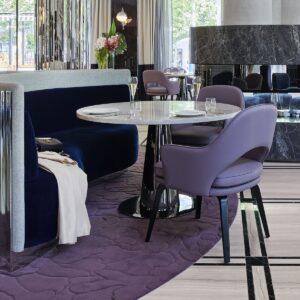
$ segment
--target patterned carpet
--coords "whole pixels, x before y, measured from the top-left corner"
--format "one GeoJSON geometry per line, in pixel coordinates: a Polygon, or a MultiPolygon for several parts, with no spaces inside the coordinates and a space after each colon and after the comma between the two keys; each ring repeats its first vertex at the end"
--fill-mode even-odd
{"type": "MultiPolygon", "coordinates": [[[[118,176],[110,176],[94,182],[90,186],[87,204],[92,226],[91,236],[82,238],[76,245],[72,246],[57,247],[22,269],[10,274],[0,273],[0,299],[41,300],[47,299],[64,300],[74,299],[76,300],[137,299],[166,282],[190,266],[215,245],[220,238],[220,227],[218,201],[214,199],[204,199],[201,220],[194,220],[194,213],[184,216],[167,220],[158,220],[154,228],[151,243],[144,242],[148,221],[129,218],[118,214],[117,209],[120,202],[139,193],[143,164],[143,156],[139,161],[127,171],[118,176]]],[[[230,196],[230,222],[234,219],[237,208],[237,196],[230,196]]]]}

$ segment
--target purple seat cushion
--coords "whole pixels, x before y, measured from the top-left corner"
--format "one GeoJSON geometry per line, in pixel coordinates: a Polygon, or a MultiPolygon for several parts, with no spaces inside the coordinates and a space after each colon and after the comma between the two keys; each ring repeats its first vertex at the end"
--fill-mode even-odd
{"type": "Polygon", "coordinates": [[[192,126],[176,129],[173,131],[172,136],[172,140],[174,144],[186,145],[195,146],[201,146],[210,144],[218,135],[222,130],[223,128],[219,127],[209,126],[204,126],[200,125],[202,126],[192,126]]]}
{"type": "Polygon", "coordinates": [[[153,87],[148,87],[146,91],[147,94],[152,95],[167,95],[168,93],[167,89],[164,87],[160,86],[157,86],[153,87]]]}
{"type": "Polygon", "coordinates": [[[223,171],[215,180],[212,186],[214,188],[225,188],[232,187],[245,184],[254,180],[255,180],[261,176],[263,168],[263,166],[260,162],[244,158],[241,158],[223,171]]]}

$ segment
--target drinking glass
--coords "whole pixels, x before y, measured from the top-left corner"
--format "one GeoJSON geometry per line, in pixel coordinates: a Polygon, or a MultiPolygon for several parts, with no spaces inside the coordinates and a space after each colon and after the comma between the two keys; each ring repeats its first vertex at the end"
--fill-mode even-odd
{"type": "Polygon", "coordinates": [[[129,84],[130,93],[131,95],[130,102],[133,102],[135,97],[136,92],[138,83],[138,78],[136,77],[131,77],[128,86],[129,84]]]}
{"type": "Polygon", "coordinates": [[[215,112],[216,108],[216,99],[214,98],[206,98],[205,105],[205,109],[207,113],[211,112],[215,112]]]}
{"type": "Polygon", "coordinates": [[[201,87],[202,83],[202,79],[201,76],[195,76],[192,83],[193,83],[194,93],[194,100],[196,101],[198,97],[201,87]]]}

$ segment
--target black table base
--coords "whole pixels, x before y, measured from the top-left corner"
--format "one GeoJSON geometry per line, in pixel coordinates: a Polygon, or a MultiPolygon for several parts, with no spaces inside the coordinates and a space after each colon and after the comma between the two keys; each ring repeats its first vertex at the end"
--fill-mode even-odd
{"type": "MultiPolygon", "coordinates": [[[[162,145],[171,143],[171,133],[169,125],[159,125],[155,126],[151,125],[148,128],[148,133],[144,165],[142,187],[140,196],[133,197],[122,202],[119,207],[119,213],[136,218],[149,218],[152,210],[157,184],[155,181],[155,163],[161,160],[160,151],[162,145]]],[[[158,217],[163,218],[170,218],[191,212],[194,208],[194,203],[193,198],[182,194],[179,195],[176,191],[167,189],[163,194],[162,197],[159,210],[158,217]]]]}

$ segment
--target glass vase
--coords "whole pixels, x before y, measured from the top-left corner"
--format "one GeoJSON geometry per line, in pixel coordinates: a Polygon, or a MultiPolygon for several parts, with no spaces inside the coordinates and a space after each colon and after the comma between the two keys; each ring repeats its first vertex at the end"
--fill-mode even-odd
{"type": "Polygon", "coordinates": [[[110,53],[109,51],[108,62],[108,68],[110,69],[114,69],[115,67],[115,53],[116,52],[112,51],[110,53]]]}
{"type": "Polygon", "coordinates": [[[104,56],[106,57],[102,57],[102,58],[97,60],[98,65],[98,69],[107,69],[108,67],[108,56],[104,56]]]}

